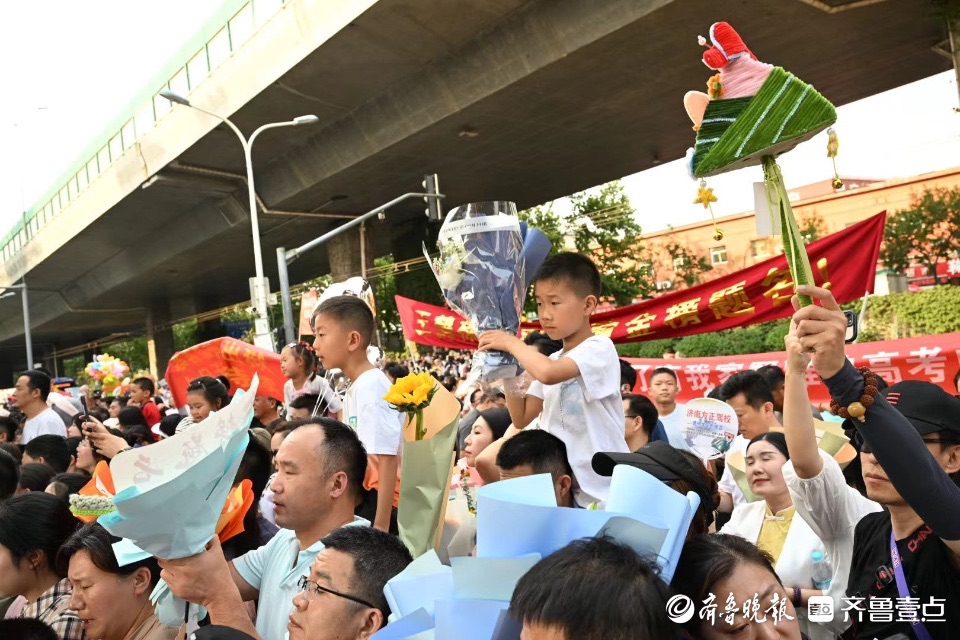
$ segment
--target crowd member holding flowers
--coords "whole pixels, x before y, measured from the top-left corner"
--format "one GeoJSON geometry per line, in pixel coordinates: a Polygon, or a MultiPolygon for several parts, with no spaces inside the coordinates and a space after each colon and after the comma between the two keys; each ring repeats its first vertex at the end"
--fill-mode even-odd
{"type": "Polygon", "coordinates": [[[343,405],[343,421],[356,431],[370,458],[363,487],[368,491],[366,500],[357,511],[358,515],[372,521],[374,528],[397,533],[396,508],[399,498],[399,457],[401,452],[403,416],[384,399],[390,391],[391,383],[386,374],[370,363],[366,353],[375,329],[373,314],[366,302],[355,296],[343,295],[329,298],[319,305],[312,318],[317,358],[325,368],[340,368],[351,383],[347,390],[343,405]]]}
{"type": "Polygon", "coordinates": [[[281,445],[276,457],[278,472],[271,483],[274,496],[276,523],[281,528],[267,544],[228,563],[216,537],[206,550],[191,557],[163,561],[164,578],[173,593],[187,601],[205,606],[215,600],[223,588],[210,578],[228,571],[243,602],[257,601],[256,632],[265,640],[284,640],[293,598],[299,590],[299,582],[324,546],[323,538],[342,526],[368,526],[369,522],[353,514],[362,499],[362,482],[367,464],[367,456],[356,433],[344,424],[325,416],[304,424],[293,423],[291,432],[281,445]]]}
{"type": "Polygon", "coordinates": [[[160,570],[156,558],[150,557],[119,567],[112,545],[121,540],[109,534],[100,524],[90,523],[72,535],[63,545],[58,556],[58,566],[66,573],[73,588],[70,607],[80,619],[87,636],[92,640],[173,640],[177,635],[178,629],[161,624],[149,598],[160,577],[160,570]]]}
{"type": "MultiPolygon", "coordinates": [[[[297,589],[283,608],[286,632],[281,636],[293,640],[368,640],[385,625],[391,612],[384,591],[386,582],[402,571],[412,560],[410,553],[396,537],[368,527],[349,526],[331,530],[319,542],[320,551],[313,555],[312,562],[296,568],[297,589]]],[[[203,628],[195,634],[196,638],[270,640],[271,636],[252,625],[242,606],[242,596],[227,570],[218,541],[215,537],[208,551],[192,558],[162,562],[164,576],[177,591],[182,583],[194,578],[201,584],[197,592],[204,594],[201,603],[209,612],[213,627],[203,628]],[[214,629],[232,629],[233,633],[213,633],[214,629]]]]}
{"type": "Polygon", "coordinates": [[[540,428],[559,437],[565,443],[576,482],[575,497],[578,504],[585,507],[593,502],[606,500],[610,480],[595,473],[591,465],[593,454],[601,451],[626,453],[628,449],[624,436],[624,416],[620,390],[620,370],[617,352],[610,338],[593,334],[590,321],[601,293],[601,278],[596,266],[587,256],[566,252],[551,256],[541,267],[533,279],[539,316],[545,332],[552,339],[563,341],[563,349],[547,357],[515,336],[502,331],[488,331],[479,336],[480,351],[496,350],[510,353],[534,379],[525,396],[510,395],[506,401],[514,424],[519,430],[526,427],[540,415],[540,428]]]}

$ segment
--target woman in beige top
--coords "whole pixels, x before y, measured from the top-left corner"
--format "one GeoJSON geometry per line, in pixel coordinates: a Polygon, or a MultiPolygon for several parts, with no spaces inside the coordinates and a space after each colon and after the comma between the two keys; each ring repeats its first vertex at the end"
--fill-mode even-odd
{"type": "Polygon", "coordinates": [[[70,607],[79,616],[88,640],[173,640],[177,635],[178,629],[161,624],[154,611],[154,607],[149,598],[159,579],[160,571],[156,559],[152,557],[119,567],[111,545],[120,540],[110,535],[100,524],[92,523],[83,527],[67,540],[61,548],[58,558],[66,570],[73,589],[70,607]]]}

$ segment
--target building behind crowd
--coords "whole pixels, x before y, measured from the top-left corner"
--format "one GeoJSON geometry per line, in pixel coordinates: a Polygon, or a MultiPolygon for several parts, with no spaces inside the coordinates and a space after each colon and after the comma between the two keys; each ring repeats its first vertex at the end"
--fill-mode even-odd
{"type": "MultiPolygon", "coordinates": [[[[812,222],[821,237],[841,230],[885,210],[889,216],[912,205],[913,200],[927,190],[960,188],[960,167],[904,178],[887,180],[843,178],[844,188],[835,192],[829,179],[788,191],[795,215],[801,226],[812,222]]],[[[718,218],[717,223],[724,233],[721,241],[714,240],[713,223],[708,220],[642,235],[642,244],[656,255],[656,249],[672,242],[684,246],[692,256],[704,256],[714,269],[703,274],[704,282],[753,265],[782,252],[778,236],[757,236],[755,212],[751,211],[718,218]]],[[[911,268],[902,279],[878,266],[876,294],[919,288],[933,283],[923,267],[911,268]]],[[[661,260],[639,266],[649,268],[657,284],[657,293],[666,293],[683,285],[670,260],[661,260]]],[[[938,275],[960,279],[959,265],[943,262],[938,268],[938,275]]]]}

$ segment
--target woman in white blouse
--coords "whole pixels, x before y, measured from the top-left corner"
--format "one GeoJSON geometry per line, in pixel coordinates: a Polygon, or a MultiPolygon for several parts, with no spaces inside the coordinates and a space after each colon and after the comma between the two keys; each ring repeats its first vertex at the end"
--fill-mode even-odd
{"type": "Polygon", "coordinates": [[[824,545],[802,518],[796,515],[791,496],[782,473],[782,468],[789,458],[785,436],[778,432],[768,432],[751,439],[745,452],[746,474],[751,490],[762,499],[758,501],[746,503],[735,508],[728,523],[721,529],[721,533],[738,535],[752,542],[772,557],[774,568],[790,595],[800,618],[801,630],[813,640],[826,640],[835,637],[826,628],[807,620],[807,605],[811,597],[825,595],[834,597],[834,612],[844,594],[847,577],[834,569],[831,585],[825,592],[813,587],[813,551],[819,551],[825,555],[824,545]]]}

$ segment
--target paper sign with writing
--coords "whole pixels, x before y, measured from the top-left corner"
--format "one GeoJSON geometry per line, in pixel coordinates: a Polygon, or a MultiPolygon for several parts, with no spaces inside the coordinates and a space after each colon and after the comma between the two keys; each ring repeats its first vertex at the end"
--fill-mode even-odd
{"type": "Polygon", "coordinates": [[[697,398],[685,404],[681,418],[681,431],[689,448],[700,457],[704,459],[716,459],[725,455],[738,432],[738,419],[732,407],[724,402],[710,398],[697,398]]]}

